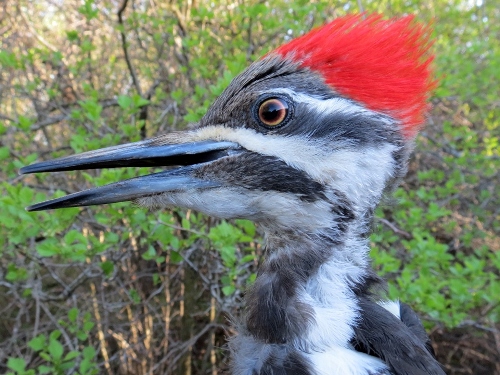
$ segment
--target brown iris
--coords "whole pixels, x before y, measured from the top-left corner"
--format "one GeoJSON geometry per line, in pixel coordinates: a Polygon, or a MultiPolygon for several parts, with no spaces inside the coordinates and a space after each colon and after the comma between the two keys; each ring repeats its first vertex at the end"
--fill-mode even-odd
{"type": "Polygon", "coordinates": [[[282,124],[287,117],[288,111],[288,104],[283,100],[276,98],[271,98],[262,102],[259,107],[258,111],[258,115],[259,119],[265,126],[274,127],[282,124]]]}

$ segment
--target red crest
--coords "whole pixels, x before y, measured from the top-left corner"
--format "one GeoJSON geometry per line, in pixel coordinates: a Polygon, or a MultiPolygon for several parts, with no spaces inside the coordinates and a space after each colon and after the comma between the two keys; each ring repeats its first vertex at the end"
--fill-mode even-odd
{"type": "Polygon", "coordinates": [[[428,52],[432,44],[430,40],[430,27],[416,23],[413,16],[384,20],[379,14],[367,15],[362,14],[342,17],[312,31],[278,48],[274,52],[303,66],[320,73],[328,84],[342,95],[357,101],[372,110],[388,114],[401,121],[402,131],[408,137],[414,136],[420,124],[424,123],[424,115],[428,107],[427,103],[430,93],[437,83],[433,78],[431,64],[434,57],[428,52]]]}

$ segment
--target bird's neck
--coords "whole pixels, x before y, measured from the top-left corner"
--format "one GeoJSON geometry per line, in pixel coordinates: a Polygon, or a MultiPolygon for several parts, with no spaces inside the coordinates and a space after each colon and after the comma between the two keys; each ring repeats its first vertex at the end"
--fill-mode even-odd
{"type": "Polygon", "coordinates": [[[260,268],[255,284],[247,294],[246,301],[247,309],[246,328],[251,335],[266,343],[281,344],[288,343],[304,350],[313,350],[324,349],[331,345],[346,345],[353,335],[352,326],[358,314],[356,291],[370,276],[370,264],[368,258],[368,240],[357,234],[354,225],[350,225],[342,239],[329,237],[325,232],[309,235],[286,233],[268,233],[266,238],[267,256],[260,268]]]}
{"type": "Polygon", "coordinates": [[[237,336],[231,340],[233,374],[272,373],[287,368],[291,373],[310,374],[322,373],[343,374],[347,373],[367,374],[369,369],[382,369],[385,365],[378,359],[352,350],[351,341],[355,335],[354,329],[360,318],[359,296],[367,290],[366,286],[376,279],[370,266],[368,232],[373,209],[353,210],[349,216],[346,209],[343,215],[335,211],[333,215],[336,219],[330,228],[322,228],[315,232],[301,233],[283,230],[266,232],[266,255],[259,269],[257,279],[246,295],[246,316],[237,336]],[[328,366],[336,366],[333,372],[328,366]]]}

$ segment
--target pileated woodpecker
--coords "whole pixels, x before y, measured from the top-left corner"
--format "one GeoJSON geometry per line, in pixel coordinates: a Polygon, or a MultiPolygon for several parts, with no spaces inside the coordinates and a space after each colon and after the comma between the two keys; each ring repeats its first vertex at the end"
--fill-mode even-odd
{"type": "Polygon", "coordinates": [[[30,173],[84,169],[148,166],[178,166],[165,171],[79,192],[28,207],[28,211],[103,204],[132,200],[148,208],[185,207],[224,219],[247,218],[261,225],[265,234],[266,253],[254,284],[246,293],[246,309],[237,335],[228,342],[232,352],[232,373],[236,375],[273,374],[323,375],[370,374],[445,374],[434,357],[426,334],[416,314],[406,305],[384,299],[379,292],[384,284],[373,272],[369,258],[369,235],[374,210],[385,192],[394,188],[405,173],[413,139],[424,117],[430,92],[435,85],[431,67],[429,28],[416,23],[411,16],[387,20],[378,15],[353,15],[337,19],[270,52],[236,77],[211,107],[194,130],[161,135],[149,140],[79,154],[22,168],[20,173],[30,173]]]}

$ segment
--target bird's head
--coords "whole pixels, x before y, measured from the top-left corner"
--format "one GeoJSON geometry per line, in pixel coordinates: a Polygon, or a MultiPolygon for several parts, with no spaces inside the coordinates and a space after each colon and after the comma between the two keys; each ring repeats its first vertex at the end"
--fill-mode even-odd
{"type": "Polygon", "coordinates": [[[223,93],[213,104],[194,130],[167,134],[145,141],[88,152],[51,161],[42,162],[22,168],[21,173],[30,173],[118,167],[158,166],[177,166],[165,171],[79,192],[28,207],[29,211],[110,203],[131,200],[148,207],[166,207],[177,206],[195,209],[220,218],[247,218],[264,224],[272,230],[292,229],[307,232],[320,228],[340,228],[341,222],[372,211],[386,188],[404,174],[411,142],[423,118],[432,86],[429,29],[414,22],[412,16],[383,21],[379,15],[357,15],[340,18],[288,43],[269,53],[235,78],[223,93]]]}

